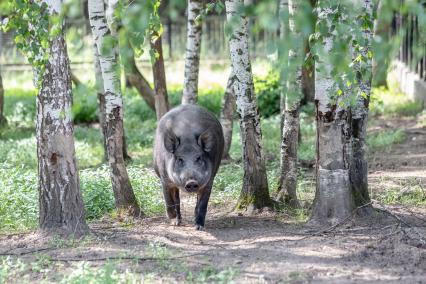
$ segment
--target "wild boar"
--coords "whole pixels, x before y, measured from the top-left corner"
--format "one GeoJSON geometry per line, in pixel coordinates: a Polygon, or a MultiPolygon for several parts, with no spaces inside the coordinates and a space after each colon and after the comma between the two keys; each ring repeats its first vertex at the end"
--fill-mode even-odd
{"type": "Polygon", "coordinates": [[[181,219],[179,191],[197,194],[197,201],[195,209],[195,227],[198,231],[204,228],[207,207],[214,179],[220,164],[224,146],[224,138],[221,124],[215,116],[202,107],[195,105],[181,105],[171,110],[162,117],[158,123],[154,145],[154,168],[161,180],[166,207],[167,215],[173,225],[180,225],[181,219]]]}

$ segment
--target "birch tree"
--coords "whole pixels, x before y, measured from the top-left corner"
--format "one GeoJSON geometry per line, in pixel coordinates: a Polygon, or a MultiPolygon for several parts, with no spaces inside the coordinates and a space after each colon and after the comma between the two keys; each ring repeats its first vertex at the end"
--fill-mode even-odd
{"type": "Polygon", "coordinates": [[[201,22],[196,20],[197,17],[200,13],[204,2],[200,0],[188,0],[187,17],[187,37],[185,59],[184,85],[183,89],[182,104],[193,104],[197,103],[198,89],[199,66],[201,43],[202,27],[201,22]]]}
{"type": "Polygon", "coordinates": [[[317,108],[316,112],[317,124],[317,186],[311,221],[321,223],[336,223],[350,216],[355,211],[362,215],[372,213],[368,189],[366,150],[366,133],[369,97],[371,92],[372,60],[371,46],[373,22],[373,5],[372,0],[361,0],[353,2],[335,4],[325,1],[318,1],[318,12],[317,29],[321,34],[319,45],[325,45],[324,51],[316,55],[320,58],[316,63],[316,94],[317,108]],[[336,23],[341,23],[340,29],[334,29],[336,23]],[[341,41],[349,44],[340,45],[341,41]]]}
{"type": "MultiPolygon", "coordinates": [[[[334,224],[348,217],[351,213],[354,207],[354,202],[352,196],[349,176],[350,146],[351,148],[349,114],[346,108],[340,107],[338,102],[330,100],[334,95],[334,80],[331,73],[332,67],[330,63],[326,60],[319,60],[317,63],[317,72],[315,76],[315,87],[316,112],[317,134],[316,149],[317,153],[316,170],[316,191],[311,219],[312,222],[325,223],[323,222],[334,224]]],[[[318,6],[318,21],[324,21],[328,27],[331,26],[332,9],[323,4],[318,6]]],[[[324,47],[324,54],[332,53],[333,42],[334,38],[330,32],[324,35],[321,43],[324,47]]]]}
{"type": "MultiPolygon", "coordinates": [[[[63,33],[63,23],[60,23],[60,31],[50,41],[50,55],[41,79],[41,84],[37,98],[37,143],[39,186],[39,224],[41,229],[48,232],[69,235],[80,235],[87,232],[88,228],[85,222],[85,212],[80,189],[78,171],[76,166],[73,125],[71,115],[71,108],[72,98],[70,68],[66,44],[63,33]]],[[[58,16],[64,3],[60,0],[42,0],[48,7],[48,13],[52,16],[58,16]]]]}
{"type": "Polygon", "coordinates": [[[104,3],[102,0],[89,0],[89,13],[91,26],[99,56],[105,94],[106,134],[106,140],[109,166],[116,206],[119,209],[126,211],[130,214],[136,216],[142,214],[132,189],[124,161],[123,152],[123,112],[122,107],[123,105],[120,87],[118,62],[116,49],[117,45],[117,39],[112,36],[110,28],[107,25],[104,3]],[[107,37],[111,39],[111,46],[105,46],[104,44],[107,37]]]}
{"type": "Polygon", "coordinates": [[[243,0],[229,0],[225,1],[227,20],[228,24],[232,26],[232,33],[229,39],[229,44],[234,84],[233,84],[236,100],[237,110],[240,116],[240,123],[244,169],[243,186],[236,209],[260,209],[264,207],[273,205],[269,195],[266,172],[262,148],[260,118],[255,97],[248,42],[247,19],[240,11],[243,4],[243,0]]]}
{"type": "Polygon", "coordinates": [[[223,100],[222,105],[220,116],[220,121],[223,129],[224,141],[224,151],[222,157],[223,160],[230,160],[231,158],[229,153],[231,146],[232,141],[233,125],[233,120],[235,104],[235,98],[233,86],[233,82],[234,76],[231,71],[231,73],[228,79],[223,100]]]}
{"type": "MultiPolygon", "coordinates": [[[[227,161],[231,160],[230,154],[230,150],[232,142],[233,126],[233,121],[236,101],[233,86],[234,80],[235,78],[232,72],[231,72],[228,78],[227,84],[225,89],[225,93],[222,102],[222,106],[220,116],[220,121],[223,129],[224,139],[224,149],[222,157],[223,160],[227,161]]],[[[244,6],[249,7],[247,6],[253,5],[253,0],[244,0],[244,6]]],[[[249,17],[247,24],[247,30],[249,30],[252,21],[249,17]]]]}
{"type": "Polygon", "coordinates": [[[362,13],[359,25],[363,27],[362,32],[364,41],[362,45],[364,47],[358,51],[362,59],[358,61],[354,66],[357,73],[359,90],[360,94],[357,94],[357,100],[356,104],[352,109],[351,125],[352,131],[352,157],[350,169],[350,180],[355,203],[356,206],[365,206],[363,211],[367,213],[372,209],[364,205],[370,203],[368,187],[368,165],[366,157],[366,136],[368,113],[368,107],[370,98],[372,79],[372,60],[371,49],[374,18],[373,20],[373,0],[363,0],[358,4],[362,6],[362,13]]]}
{"type": "MultiPolygon", "coordinates": [[[[292,34],[286,39],[291,41],[292,45],[289,50],[287,72],[286,76],[287,80],[286,85],[284,110],[282,119],[283,123],[281,145],[280,168],[281,169],[276,200],[286,202],[293,207],[299,207],[299,203],[297,199],[296,191],[297,183],[297,154],[299,130],[299,122],[300,102],[302,98],[302,88],[301,84],[303,57],[302,56],[302,41],[300,38],[302,35],[300,31],[296,20],[297,12],[301,7],[303,0],[280,0],[280,9],[285,9],[288,4],[289,16],[289,32],[292,34]]],[[[281,25],[281,35],[285,34],[285,25],[281,25]]]]}

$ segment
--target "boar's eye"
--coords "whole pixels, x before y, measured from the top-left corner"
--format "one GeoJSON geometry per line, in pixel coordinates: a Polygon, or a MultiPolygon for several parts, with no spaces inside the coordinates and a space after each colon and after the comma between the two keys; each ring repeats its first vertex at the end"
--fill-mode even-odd
{"type": "Polygon", "coordinates": [[[183,166],[184,162],[182,158],[177,158],[177,163],[179,166],[183,166]]]}
{"type": "Polygon", "coordinates": [[[198,156],[195,161],[196,163],[200,164],[204,163],[203,162],[201,158],[201,156],[198,156]]]}

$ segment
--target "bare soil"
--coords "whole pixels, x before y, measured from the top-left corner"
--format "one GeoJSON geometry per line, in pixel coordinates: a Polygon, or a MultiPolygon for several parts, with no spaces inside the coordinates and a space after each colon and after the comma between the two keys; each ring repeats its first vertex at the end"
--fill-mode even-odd
{"type": "MultiPolygon", "coordinates": [[[[112,260],[121,271],[128,269],[141,275],[141,281],[165,283],[198,282],[202,281],[227,283],[232,279],[238,283],[426,283],[426,207],[396,204],[385,206],[375,200],[373,205],[380,210],[375,211],[374,216],[364,219],[360,218],[349,220],[335,227],[323,228],[313,228],[297,221],[290,215],[265,211],[255,216],[246,216],[232,212],[232,201],[227,207],[211,207],[208,212],[205,231],[196,231],[192,224],[192,214],[194,206],[194,197],[183,197],[184,225],[177,227],[168,225],[166,218],[162,216],[140,220],[121,220],[106,218],[91,224],[92,236],[75,244],[45,237],[36,232],[16,235],[0,236],[0,255],[14,254],[26,263],[37,263],[44,259],[49,259],[45,266],[48,272],[26,269],[8,282],[18,283],[25,274],[32,283],[41,280],[54,282],[76,267],[77,263],[85,261],[92,266],[100,266],[112,260]]],[[[388,188],[398,188],[402,195],[414,186],[426,189],[426,129],[417,126],[415,119],[383,119],[378,121],[370,131],[381,131],[386,128],[404,127],[407,136],[403,143],[369,153],[370,169],[369,180],[373,198],[385,194],[388,188]]]]}

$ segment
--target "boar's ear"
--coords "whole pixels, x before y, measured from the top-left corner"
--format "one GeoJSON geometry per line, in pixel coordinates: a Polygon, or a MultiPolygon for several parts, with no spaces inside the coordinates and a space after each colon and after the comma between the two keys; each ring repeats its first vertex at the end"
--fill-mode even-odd
{"type": "Polygon", "coordinates": [[[167,151],[173,153],[175,152],[180,143],[180,141],[178,137],[176,136],[172,130],[167,130],[164,134],[164,145],[167,151]]]}
{"type": "Polygon", "coordinates": [[[212,134],[212,133],[209,132],[209,130],[207,130],[201,134],[198,139],[198,144],[205,152],[209,152],[212,150],[214,143],[214,138],[212,134]]]}

